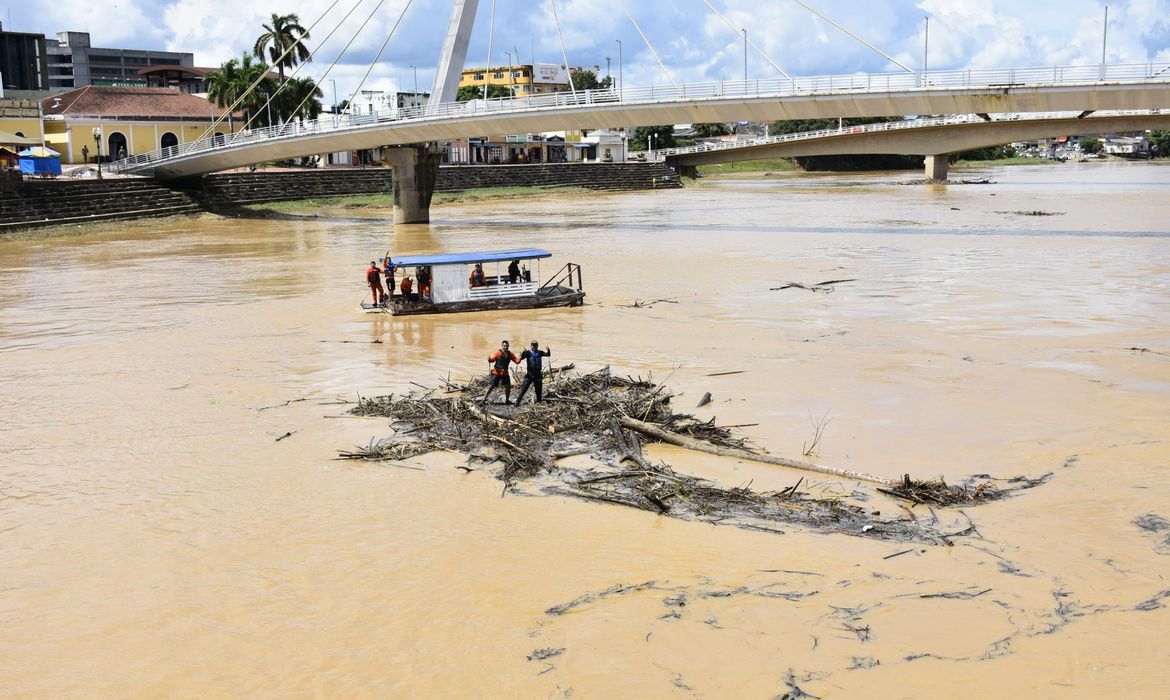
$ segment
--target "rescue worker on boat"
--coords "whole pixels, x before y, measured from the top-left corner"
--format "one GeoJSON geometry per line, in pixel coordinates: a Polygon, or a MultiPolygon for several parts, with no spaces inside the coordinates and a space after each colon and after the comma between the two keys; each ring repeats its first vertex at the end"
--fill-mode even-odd
{"type": "Polygon", "coordinates": [[[385,303],[389,304],[393,299],[395,288],[395,271],[397,267],[392,261],[391,257],[388,254],[383,261],[383,271],[385,279],[386,289],[385,303]]]}
{"type": "Polygon", "coordinates": [[[518,407],[530,385],[535,387],[535,402],[542,402],[542,358],[551,356],[551,349],[540,350],[538,340],[532,340],[529,348],[520,354],[520,360],[525,361],[526,373],[516,403],[518,407]]]}
{"type": "Polygon", "coordinates": [[[469,279],[470,286],[473,288],[482,287],[486,286],[486,281],[482,265],[482,263],[476,263],[469,279]]]}
{"type": "Polygon", "coordinates": [[[521,361],[509,348],[509,340],[502,340],[500,349],[488,357],[488,361],[491,365],[491,382],[481,402],[485,403],[496,386],[503,385],[505,393],[505,405],[510,405],[510,397],[511,383],[509,371],[509,362],[517,364],[521,361]]]}
{"type": "Polygon", "coordinates": [[[424,301],[431,301],[431,270],[430,266],[419,267],[416,275],[419,286],[420,299],[424,301]]]}
{"type": "Polygon", "coordinates": [[[379,306],[384,303],[385,297],[382,285],[381,276],[381,271],[377,266],[376,261],[371,261],[370,266],[366,272],[366,280],[371,290],[374,306],[379,306]]]}
{"type": "Polygon", "coordinates": [[[412,292],[413,282],[409,276],[404,276],[401,283],[400,288],[403,300],[407,302],[412,301],[412,292]]]}

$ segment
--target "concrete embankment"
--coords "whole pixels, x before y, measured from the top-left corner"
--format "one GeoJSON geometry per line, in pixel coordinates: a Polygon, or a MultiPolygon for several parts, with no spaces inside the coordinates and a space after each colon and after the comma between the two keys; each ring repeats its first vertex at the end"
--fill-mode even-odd
{"type": "Polygon", "coordinates": [[[171,190],[150,179],[113,179],[82,181],[20,181],[9,178],[0,189],[0,238],[8,231],[42,226],[80,224],[93,222],[200,213],[204,209],[185,193],[171,190]]]}
{"type": "MultiPolygon", "coordinates": [[[[0,236],[11,230],[41,226],[195,213],[247,204],[361,194],[391,193],[393,170],[383,167],[271,172],[229,172],[203,176],[197,189],[173,189],[150,179],[109,178],[101,181],[27,181],[7,180],[0,184],[0,236]]],[[[502,166],[453,166],[440,168],[435,189],[442,193],[489,187],[577,187],[598,190],[638,190],[682,187],[675,172],[663,163],[581,163],[502,166]]]]}

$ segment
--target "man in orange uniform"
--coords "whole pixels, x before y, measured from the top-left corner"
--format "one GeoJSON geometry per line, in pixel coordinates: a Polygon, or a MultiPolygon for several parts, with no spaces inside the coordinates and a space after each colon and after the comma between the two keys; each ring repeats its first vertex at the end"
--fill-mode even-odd
{"type": "Polygon", "coordinates": [[[425,266],[418,269],[417,276],[420,289],[420,299],[424,301],[430,301],[431,295],[431,270],[430,266],[425,266]]]}
{"type": "Polygon", "coordinates": [[[404,276],[400,286],[401,292],[405,302],[412,301],[411,297],[412,293],[413,282],[409,276],[404,276]]]}
{"type": "Polygon", "coordinates": [[[520,362],[519,358],[509,350],[509,340],[503,340],[499,350],[489,356],[488,360],[491,365],[491,382],[482,401],[486,404],[489,396],[496,386],[503,384],[505,394],[505,405],[510,405],[510,396],[511,384],[509,372],[509,361],[516,364],[520,362]]]}
{"type": "Polygon", "coordinates": [[[377,266],[375,261],[371,261],[366,273],[366,280],[371,290],[374,305],[379,307],[385,298],[381,278],[381,271],[377,266]]]}
{"type": "Polygon", "coordinates": [[[482,268],[482,264],[477,263],[471,273],[469,281],[472,288],[482,287],[486,286],[485,276],[482,268]]]}

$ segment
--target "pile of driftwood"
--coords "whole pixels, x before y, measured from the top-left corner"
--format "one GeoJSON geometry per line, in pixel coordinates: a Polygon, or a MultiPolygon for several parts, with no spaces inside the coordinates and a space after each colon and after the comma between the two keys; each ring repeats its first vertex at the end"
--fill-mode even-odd
{"type": "Polygon", "coordinates": [[[989,478],[957,487],[938,481],[895,480],[766,454],[729,428],[671,410],[672,395],[662,385],[639,378],[615,376],[607,368],[587,374],[572,372],[572,365],[552,373],[546,384],[546,400],[520,407],[482,403],[487,378],[459,385],[450,382],[401,397],[390,396],[361,399],[352,414],[388,418],[395,435],[340,454],[345,459],[399,460],[438,450],[462,453],[468,462],[464,469],[493,465],[506,490],[523,482],[547,493],[564,494],[636,508],[674,517],[726,523],[745,528],[779,532],[775,524],[786,523],[874,538],[931,543],[943,543],[948,534],[924,525],[914,516],[883,520],[877,511],[853,503],[868,497],[853,490],[813,497],[803,476],[781,491],[761,492],[746,487],[726,488],[700,478],[675,472],[668,464],[650,462],[643,453],[642,441],[663,442],[722,456],[782,466],[835,477],[843,481],[876,483],[885,494],[920,504],[967,505],[997,498],[1014,489],[998,489],[989,478]],[[589,467],[569,467],[557,460],[590,454],[589,467]]]}

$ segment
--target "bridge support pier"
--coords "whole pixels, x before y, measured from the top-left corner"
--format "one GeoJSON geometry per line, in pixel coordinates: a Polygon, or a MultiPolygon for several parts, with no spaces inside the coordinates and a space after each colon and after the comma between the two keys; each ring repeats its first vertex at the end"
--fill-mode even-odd
{"type": "Polygon", "coordinates": [[[384,148],[383,156],[393,169],[393,201],[394,223],[429,223],[429,206],[430,206],[441,156],[431,152],[429,145],[393,146],[384,148]]]}
{"type": "Polygon", "coordinates": [[[941,154],[939,155],[927,155],[925,158],[925,175],[928,180],[936,180],[945,181],[948,177],[948,154],[941,154]]]}

